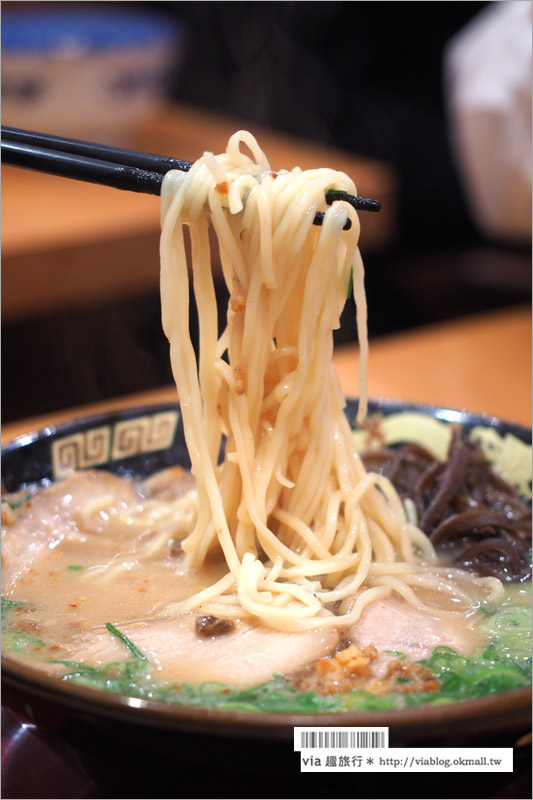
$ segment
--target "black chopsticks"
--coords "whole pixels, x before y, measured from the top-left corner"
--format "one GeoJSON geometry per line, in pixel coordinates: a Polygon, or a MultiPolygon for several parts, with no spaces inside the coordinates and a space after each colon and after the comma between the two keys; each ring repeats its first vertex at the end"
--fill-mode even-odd
{"type": "MultiPolygon", "coordinates": [[[[1,150],[3,163],[9,165],[69,178],[108,186],[123,190],[159,195],[164,176],[171,169],[187,171],[192,167],[191,162],[173,158],[90,142],[2,126],[1,150]]],[[[326,193],[326,201],[329,205],[337,200],[347,200],[356,210],[379,211],[380,205],[378,201],[367,198],[353,196],[343,192],[331,190],[326,193]]],[[[325,214],[317,212],[313,223],[321,225],[325,214]]],[[[349,229],[352,222],[348,219],[344,229],[349,229]]]]}
{"type": "Polygon", "coordinates": [[[9,141],[87,157],[98,160],[115,163],[164,174],[172,169],[187,171],[192,167],[191,162],[185,161],[179,159],[147,153],[96,143],[2,126],[2,141],[9,141]]]}
{"type": "Polygon", "coordinates": [[[165,173],[172,169],[180,169],[187,172],[192,163],[105,145],[2,126],[1,150],[3,163],[13,166],[30,169],[50,174],[135,192],[159,195],[165,173]]]}

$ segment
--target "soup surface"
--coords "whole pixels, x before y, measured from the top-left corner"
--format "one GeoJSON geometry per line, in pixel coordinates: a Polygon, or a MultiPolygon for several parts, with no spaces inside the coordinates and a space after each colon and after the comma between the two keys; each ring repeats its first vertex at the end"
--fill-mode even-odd
{"type": "MultiPolygon", "coordinates": [[[[182,704],[280,712],[396,708],[422,703],[446,702],[529,685],[531,662],[530,584],[524,579],[506,583],[503,598],[495,605],[480,602],[478,607],[454,617],[424,614],[395,595],[370,602],[357,623],[346,628],[327,627],[299,632],[282,632],[249,619],[224,619],[181,609],[179,604],[221,579],[226,568],[219,554],[213,554],[198,568],[186,569],[180,544],[195,520],[196,489],[193,479],[176,466],[141,483],[100,471],[77,472],[48,487],[31,487],[3,499],[3,651],[50,674],[99,688],[182,704]]],[[[428,589],[426,600],[436,608],[453,611],[453,599],[435,598],[428,589]]],[[[345,614],[357,596],[325,609],[324,614],[345,614]]],[[[443,562],[450,562],[450,548],[443,552],[443,562]]]]}

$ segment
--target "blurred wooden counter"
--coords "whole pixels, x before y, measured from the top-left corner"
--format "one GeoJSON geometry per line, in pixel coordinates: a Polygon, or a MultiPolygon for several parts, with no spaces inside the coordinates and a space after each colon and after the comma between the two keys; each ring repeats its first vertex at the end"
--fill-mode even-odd
{"type": "MultiPolygon", "coordinates": [[[[2,310],[4,322],[100,302],[113,301],[157,289],[159,280],[159,202],[156,197],[136,194],[10,167],[2,167],[2,310]]],[[[360,195],[378,198],[383,206],[380,214],[365,214],[361,243],[366,252],[381,249],[393,236],[395,216],[395,177],[387,165],[281,134],[245,122],[182,106],[170,106],[142,126],[127,145],[135,149],[171,155],[193,161],[207,149],[222,152],[230,135],[239,128],[250,128],[256,134],[274,169],[299,167],[306,168],[326,165],[345,172],[354,178],[360,195]]]]}
{"type": "MultiPolygon", "coordinates": [[[[531,426],[531,308],[517,307],[446,323],[376,340],[371,343],[368,377],[370,396],[394,398],[429,403],[487,413],[531,426]]],[[[15,436],[72,418],[145,403],[172,402],[177,399],[175,387],[162,388],[5,425],[2,429],[2,442],[8,441],[15,436]]],[[[357,351],[351,346],[337,350],[334,359],[343,391],[350,396],[357,394],[357,351]]]]}

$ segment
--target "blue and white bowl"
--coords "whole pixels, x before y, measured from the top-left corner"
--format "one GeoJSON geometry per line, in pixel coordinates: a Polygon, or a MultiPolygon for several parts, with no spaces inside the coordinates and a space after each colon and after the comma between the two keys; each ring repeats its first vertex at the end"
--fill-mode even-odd
{"type": "Polygon", "coordinates": [[[136,10],[111,11],[70,7],[41,13],[32,9],[4,13],[1,33],[2,55],[2,120],[5,125],[89,139],[123,142],[129,139],[139,123],[158,108],[165,96],[170,70],[177,71],[183,52],[184,33],[178,25],[161,16],[136,10]]]}

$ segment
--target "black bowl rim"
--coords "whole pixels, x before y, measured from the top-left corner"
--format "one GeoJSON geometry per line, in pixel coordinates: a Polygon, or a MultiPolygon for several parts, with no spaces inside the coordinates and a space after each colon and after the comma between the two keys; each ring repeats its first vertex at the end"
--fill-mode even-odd
{"type": "MultiPolygon", "coordinates": [[[[418,412],[444,422],[454,422],[471,427],[481,425],[496,427],[505,433],[512,433],[530,442],[532,429],[522,423],[481,412],[413,401],[403,401],[392,398],[368,398],[369,413],[378,413],[382,411],[388,414],[403,412],[418,412]]],[[[125,407],[121,409],[101,412],[85,416],[76,416],[56,424],[51,424],[39,429],[34,429],[19,435],[2,445],[2,456],[16,449],[59,434],[67,434],[81,426],[99,424],[135,416],[141,414],[147,414],[179,408],[179,401],[173,402],[145,404],[125,407]]],[[[347,401],[347,408],[354,407],[354,413],[359,401],[350,397],[347,401]]]]}
{"type": "MultiPolygon", "coordinates": [[[[383,726],[419,734],[436,736],[443,726],[460,724],[467,727],[520,726],[525,730],[530,723],[532,691],[527,687],[474,699],[434,705],[423,705],[406,709],[367,712],[349,711],[315,714],[228,711],[191,706],[183,706],[146,699],[133,698],[61,681],[55,676],[47,675],[34,668],[2,654],[2,682],[6,685],[77,711],[143,726],[230,736],[242,735],[266,738],[291,736],[294,726],[383,726]]],[[[531,429],[521,424],[483,413],[387,398],[369,399],[369,413],[419,412],[445,422],[456,422],[471,427],[479,425],[494,427],[506,433],[513,433],[523,440],[531,442],[531,429]]],[[[2,454],[59,434],[66,434],[82,426],[90,426],[131,416],[176,408],[178,403],[155,403],[116,410],[72,419],[18,436],[2,447],[2,454]]],[[[348,399],[348,409],[358,400],[348,399]]]]}

